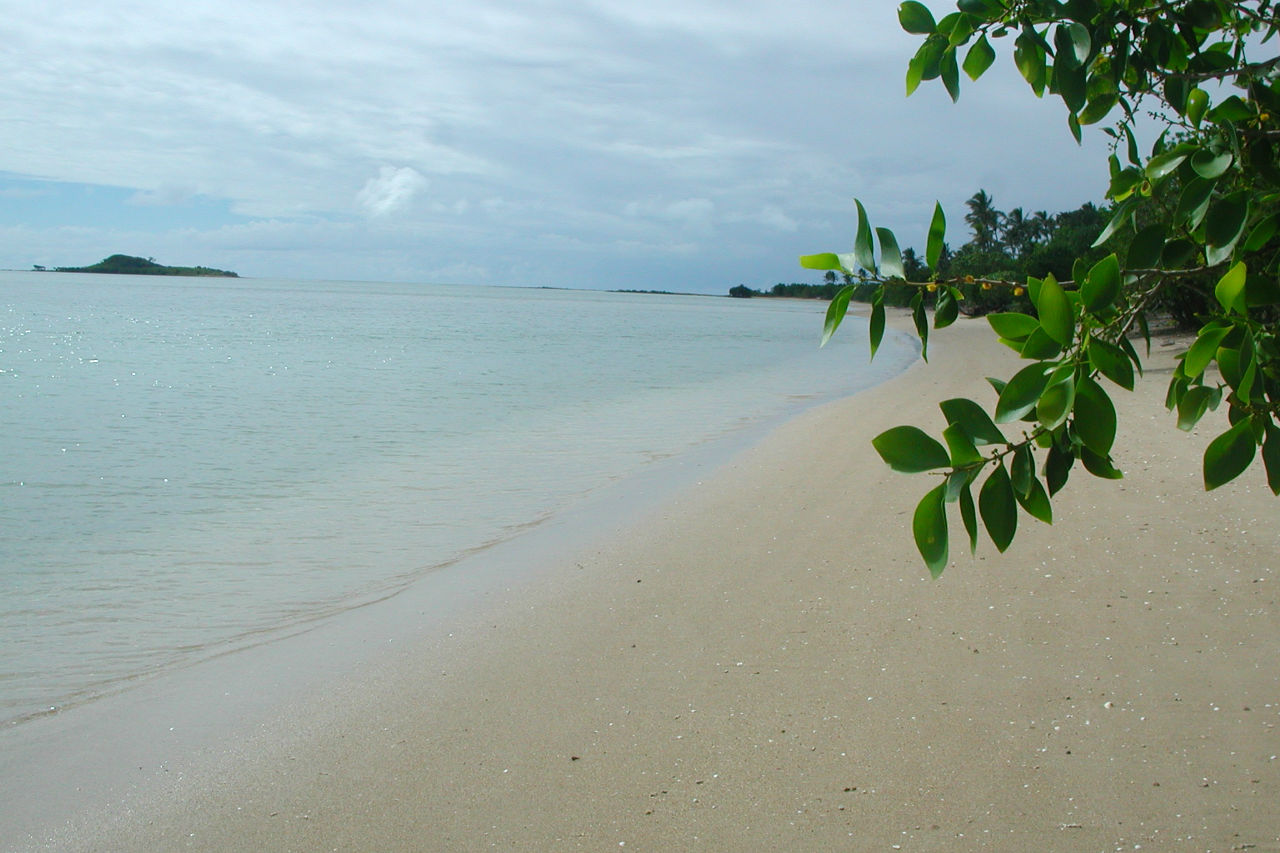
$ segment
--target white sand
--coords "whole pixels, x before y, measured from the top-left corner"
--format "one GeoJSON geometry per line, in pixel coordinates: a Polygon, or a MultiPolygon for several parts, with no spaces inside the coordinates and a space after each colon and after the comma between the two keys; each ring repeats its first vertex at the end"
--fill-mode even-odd
{"type": "MultiPolygon", "coordinates": [[[[1280,850],[1280,620],[1276,619],[1279,502],[1267,491],[1261,469],[1210,495],[1199,488],[1199,454],[1222,420],[1215,416],[1190,436],[1177,431],[1162,405],[1167,371],[1153,369],[1135,394],[1113,391],[1123,421],[1115,458],[1128,477],[1119,483],[1095,480],[1080,469],[1054,505],[1058,520],[1051,528],[1022,515],[1015,546],[1003,557],[984,543],[975,558],[953,541],[953,563],[938,582],[930,580],[910,541],[909,515],[931,480],[888,472],[869,445],[871,436],[901,422],[941,430],[936,401],[954,395],[992,402],[983,375],[1009,376],[1017,363],[978,322],[964,322],[934,337],[932,362],[885,386],[804,414],[659,508],[557,558],[524,581],[461,597],[444,632],[368,657],[357,671],[337,665],[327,688],[226,743],[213,737],[168,780],[156,766],[138,770],[136,791],[113,789],[104,812],[54,831],[55,849],[132,850],[895,850],[1280,850]]],[[[50,816],[75,805],[75,785],[50,792],[50,816]]],[[[1167,368],[1172,348],[1154,355],[1153,366],[1167,368]]]]}

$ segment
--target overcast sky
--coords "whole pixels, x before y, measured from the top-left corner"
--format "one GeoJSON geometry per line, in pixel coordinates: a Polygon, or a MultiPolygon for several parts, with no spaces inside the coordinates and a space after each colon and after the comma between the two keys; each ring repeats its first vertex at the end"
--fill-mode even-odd
{"type": "Polygon", "coordinates": [[[69,0],[36,4],[0,0],[4,21],[0,151],[0,268],[88,264],[116,252],[233,269],[246,276],[675,290],[720,293],[739,283],[764,289],[776,282],[817,280],[795,262],[799,253],[851,249],[857,195],[876,224],[894,228],[901,244],[921,247],[935,198],[947,209],[953,246],[966,241],[963,201],[983,187],[1001,207],[1056,212],[1101,199],[1106,183],[1105,136],[1087,128],[1083,149],[1070,138],[1060,102],[1038,101],[1015,75],[1006,43],[993,70],[952,105],[935,80],[907,100],[902,80],[917,41],[898,30],[895,3],[884,0],[531,0],[280,2],[269,0],[69,0]]]}

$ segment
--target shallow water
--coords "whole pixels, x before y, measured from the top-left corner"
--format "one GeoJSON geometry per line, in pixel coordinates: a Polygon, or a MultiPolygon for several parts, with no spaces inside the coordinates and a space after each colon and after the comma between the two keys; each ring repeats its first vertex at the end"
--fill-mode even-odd
{"type": "Polygon", "coordinates": [[[460,556],[516,534],[592,492],[657,460],[878,381],[915,359],[907,345],[889,340],[869,368],[862,330],[854,325],[821,352],[816,345],[825,304],[799,301],[424,285],[0,273],[0,590],[0,719],[17,722],[119,689],[143,676],[280,634],[391,592],[460,556]]]}

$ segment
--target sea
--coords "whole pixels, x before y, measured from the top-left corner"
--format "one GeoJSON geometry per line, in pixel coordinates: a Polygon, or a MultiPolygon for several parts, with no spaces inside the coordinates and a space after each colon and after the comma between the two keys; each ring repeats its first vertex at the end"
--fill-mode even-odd
{"type": "Polygon", "coordinates": [[[826,348],[818,348],[825,302],[578,290],[387,283],[0,272],[0,721],[10,727],[117,693],[147,678],[247,644],[261,643],[403,589],[463,557],[518,536],[604,489],[672,458],[758,432],[816,404],[854,393],[904,370],[917,356],[908,338],[889,336],[872,364],[868,358],[865,324],[855,316],[826,348]]]}

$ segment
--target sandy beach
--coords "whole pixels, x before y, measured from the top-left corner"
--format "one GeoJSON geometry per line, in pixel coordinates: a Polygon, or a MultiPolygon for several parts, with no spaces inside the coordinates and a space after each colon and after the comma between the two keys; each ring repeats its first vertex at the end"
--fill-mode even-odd
{"type": "MultiPolygon", "coordinates": [[[[1280,850],[1280,625],[1277,621],[1278,509],[1260,467],[1210,495],[1200,489],[1199,456],[1224,419],[1219,412],[1185,435],[1161,405],[1175,344],[1155,340],[1148,374],[1135,393],[1112,391],[1122,419],[1114,457],[1127,478],[1101,482],[1078,470],[1054,504],[1053,527],[1021,515],[1016,543],[1004,556],[984,541],[975,557],[953,539],[951,566],[932,581],[910,541],[909,517],[930,479],[893,474],[874,454],[870,437],[902,422],[941,432],[937,400],[960,395],[992,403],[985,375],[1008,376],[1018,361],[977,321],[963,321],[931,341],[930,360],[885,386],[806,412],[665,499],[531,557],[514,541],[493,554],[538,565],[456,593],[417,628],[409,615],[358,651],[335,650],[321,683],[263,696],[241,722],[179,743],[135,727],[104,751],[54,722],[29,732],[50,765],[30,784],[13,776],[33,752],[4,764],[10,849],[355,851],[554,850],[1280,850]]],[[[211,693],[187,699],[190,721],[237,685],[234,654],[214,686],[206,673],[189,673],[211,693]]]]}

